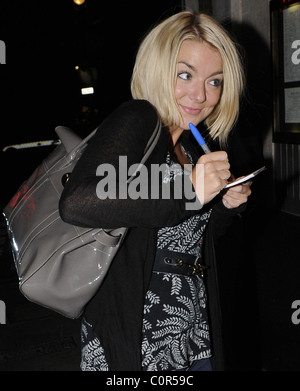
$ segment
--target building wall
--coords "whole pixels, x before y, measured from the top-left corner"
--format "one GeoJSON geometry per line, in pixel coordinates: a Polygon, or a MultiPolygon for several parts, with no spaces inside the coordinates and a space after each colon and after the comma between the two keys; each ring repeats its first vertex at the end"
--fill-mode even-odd
{"type": "Polygon", "coordinates": [[[263,158],[268,168],[267,175],[254,180],[252,197],[257,197],[255,205],[244,216],[240,229],[237,227],[224,238],[223,244],[219,247],[218,252],[221,263],[226,265],[219,275],[221,280],[221,288],[223,295],[224,320],[228,330],[233,330],[234,337],[227,339],[229,355],[229,363],[234,370],[240,365],[242,369],[249,370],[259,368],[266,371],[291,370],[300,370],[300,355],[298,346],[300,342],[299,325],[299,258],[300,254],[299,237],[300,212],[299,177],[300,145],[276,143],[272,140],[273,116],[271,34],[269,0],[212,0],[212,14],[230,29],[237,40],[245,49],[250,117],[248,115],[250,126],[244,131],[244,121],[239,128],[240,138],[236,135],[234,146],[244,150],[247,160],[256,156],[255,151],[261,147],[263,158]],[[241,249],[236,251],[234,257],[230,250],[241,244],[241,249]],[[233,286],[231,296],[228,296],[228,285],[233,286]]]}
{"type": "Polygon", "coordinates": [[[244,133],[242,137],[254,145],[250,153],[254,157],[256,149],[261,145],[263,158],[268,166],[268,173],[265,178],[263,194],[266,194],[266,203],[270,203],[281,211],[300,216],[300,201],[299,170],[300,152],[299,145],[273,142],[272,138],[273,116],[272,75],[271,34],[269,0],[211,0],[213,15],[224,24],[230,26],[232,32],[245,49],[246,61],[248,73],[247,78],[250,99],[254,112],[255,119],[252,123],[248,135],[244,133]]]}
{"type": "Polygon", "coordinates": [[[223,23],[230,25],[233,33],[241,44],[244,46],[247,57],[250,87],[253,94],[253,103],[260,107],[260,112],[268,115],[267,120],[268,121],[262,129],[263,135],[263,154],[266,159],[272,159],[272,134],[271,117],[272,99],[271,90],[272,76],[270,71],[271,59],[269,0],[212,0],[212,12],[213,16],[223,23]]]}

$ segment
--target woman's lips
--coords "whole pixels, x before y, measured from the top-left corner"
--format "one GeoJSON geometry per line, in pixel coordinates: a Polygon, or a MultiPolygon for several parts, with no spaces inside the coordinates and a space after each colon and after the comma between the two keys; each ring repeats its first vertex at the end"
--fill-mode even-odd
{"type": "Polygon", "coordinates": [[[180,105],[185,112],[190,115],[199,115],[201,111],[201,109],[189,107],[187,106],[180,105]]]}

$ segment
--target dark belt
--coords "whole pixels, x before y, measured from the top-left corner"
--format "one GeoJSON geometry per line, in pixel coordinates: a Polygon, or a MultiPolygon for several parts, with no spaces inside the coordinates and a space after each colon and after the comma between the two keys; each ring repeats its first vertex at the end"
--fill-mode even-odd
{"type": "Polygon", "coordinates": [[[204,270],[207,268],[196,261],[196,256],[188,254],[176,252],[165,249],[157,249],[155,261],[154,262],[153,271],[157,272],[170,273],[178,274],[188,276],[198,276],[204,277],[204,270]]]}

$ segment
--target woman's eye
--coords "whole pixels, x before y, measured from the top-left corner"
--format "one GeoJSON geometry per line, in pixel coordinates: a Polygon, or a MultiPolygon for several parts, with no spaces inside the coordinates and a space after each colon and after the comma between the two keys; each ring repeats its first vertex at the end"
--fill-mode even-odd
{"type": "Polygon", "coordinates": [[[215,87],[218,87],[222,85],[223,80],[221,79],[214,79],[210,81],[209,80],[209,84],[210,84],[215,87]]]}
{"type": "Polygon", "coordinates": [[[180,72],[179,74],[178,72],[178,77],[179,77],[183,80],[189,80],[191,78],[191,74],[187,72],[180,72]]]}

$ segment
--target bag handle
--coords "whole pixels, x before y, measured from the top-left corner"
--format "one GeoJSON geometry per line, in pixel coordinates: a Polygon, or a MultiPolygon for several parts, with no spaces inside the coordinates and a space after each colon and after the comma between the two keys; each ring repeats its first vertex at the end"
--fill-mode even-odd
{"type": "Polygon", "coordinates": [[[148,142],[144,151],[144,155],[141,161],[138,166],[134,172],[128,180],[128,183],[133,180],[134,176],[140,171],[141,167],[146,161],[152,152],[156,145],[160,136],[162,125],[161,120],[158,116],[156,126],[148,142]]]}
{"type": "Polygon", "coordinates": [[[55,131],[65,148],[67,153],[71,152],[82,140],[82,138],[77,135],[73,130],[67,127],[63,126],[56,126],[55,131]]]}

